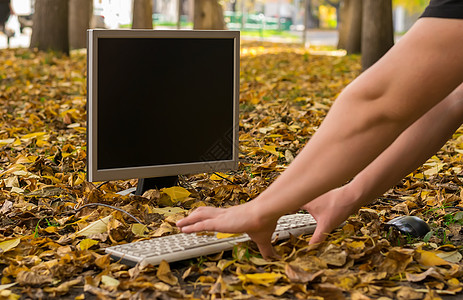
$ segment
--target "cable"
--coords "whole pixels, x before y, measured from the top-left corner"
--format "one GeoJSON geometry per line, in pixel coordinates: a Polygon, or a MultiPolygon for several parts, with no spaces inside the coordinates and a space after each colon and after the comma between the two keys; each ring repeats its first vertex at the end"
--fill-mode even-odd
{"type": "Polygon", "coordinates": [[[99,203],[88,203],[90,204],[86,204],[79,208],[76,207],[78,207],[78,203],[74,208],[74,210],[77,212],[81,210],[86,207],[95,206],[102,206],[114,209],[121,212],[126,214],[132,218],[138,223],[143,225],[145,225],[141,222],[134,216],[124,210],[121,209],[107,204],[99,203]]]}

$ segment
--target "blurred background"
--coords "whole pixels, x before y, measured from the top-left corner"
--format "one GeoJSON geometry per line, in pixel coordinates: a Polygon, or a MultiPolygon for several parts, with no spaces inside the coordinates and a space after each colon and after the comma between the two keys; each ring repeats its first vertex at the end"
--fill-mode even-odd
{"type": "MultiPolygon", "coordinates": [[[[68,7],[68,23],[72,20],[73,16],[77,16],[81,19],[83,8],[90,13],[87,28],[105,28],[109,29],[124,28],[185,29],[221,29],[240,30],[243,39],[255,39],[278,42],[308,42],[312,44],[337,46],[338,40],[338,30],[343,18],[343,10],[361,10],[361,0],[202,0],[69,0],[68,7]],[[211,16],[203,25],[197,24],[199,9],[202,15],[211,16]],[[142,20],[141,24],[136,24],[138,20],[142,20]]],[[[58,2],[51,0],[11,0],[11,9],[15,16],[13,22],[7,22],[6,27],[2,29],[3,34],[0,38],[0,47],[29,47],[33,27],[36,2],[58,2]]],[[[408,30],[417,19],[427,4],[428,0],[389,0],[392,4],[392,21],[395,35],[399,36],[408,30]]],[[[52,17],[50,12],[46,18],[52,17]]],[[[69,23],[69,31],[73,25],[69,23]]]]}

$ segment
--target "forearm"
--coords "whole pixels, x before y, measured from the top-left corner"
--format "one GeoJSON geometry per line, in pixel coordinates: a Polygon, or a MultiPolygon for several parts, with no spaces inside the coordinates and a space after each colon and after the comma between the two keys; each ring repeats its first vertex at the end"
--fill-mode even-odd
{"type": "Polygon", "coordinates": [[[356,202],[354,211],[381,195],[407,175],[421,165],[430,157],[437,152],[457,128],[461,125],[463,118],[463,84],[452,93],[445,99],[413,124],[395,140],[393,144],[388,148],[375,160],[354,178],[349,184],[344,187],[349,196],[348,198],[356,202]]]}
{"type": "Polygon", "coordinates": [[[461,71],[463,67],[462,38],[457,44],[449,42],[461,33],[461,23],[443,21],[427,20],[417,22],[417,29],[404,38],[382,59],[353,82],[338,98],[320,128],[286,171],[266,190],[255,201],[263,210],[263,215],[273,217],[294,210],[328,191],[345,183],[365,168],[390,145],[401,133],[454,90],[463,80],[461,71]],[[424,33],[431,33],[442,44],[451,44],[446,56],[440,55],[442,49],[428,39],[424,33]],[[438,26],[448,24],[446,32],[438,26]]]}
{"type": "Polygon", "coordinates": [[[310,141],[284,173],[266,190],[255,200],[266,204],[259,205],[267,210],[269,215],[288,212],[297,209],[309,201],[334,188],[341,186],[363,169],[391,144],[402,131],[409,125],[405,120],[401,122],[383,117],[379,108],[371,109],[369,100],[362,104],[353,105],[349,102],[343,103],[342,97],[333,107],[320,128],[310,141]]]}

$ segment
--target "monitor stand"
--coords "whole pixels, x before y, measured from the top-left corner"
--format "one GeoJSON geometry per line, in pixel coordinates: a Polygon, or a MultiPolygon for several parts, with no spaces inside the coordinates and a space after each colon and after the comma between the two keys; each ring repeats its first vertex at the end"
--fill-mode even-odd
{"type": "Polygon", "coordinates": [[[140,196],[144,194],[147,190],[154,189],[158,189],[175,186],[178,182],[178,176],[164,176],[166,177],[146,178],[140,178],[138,181],[137,187],[133,187],[119,192],[117,194],[125,196],[126,195],[135,195],[140,196]]]}
{"type": "Polygon", "coordinates": [[[160,189],[162,188],[175,186],[178,182],[178,176],[165,176],[167,177],[145,178],[141,178],[138,180],[138,184],[135,193],[135,195],[143,195],[145,191],[152,189],[160,189]]]}

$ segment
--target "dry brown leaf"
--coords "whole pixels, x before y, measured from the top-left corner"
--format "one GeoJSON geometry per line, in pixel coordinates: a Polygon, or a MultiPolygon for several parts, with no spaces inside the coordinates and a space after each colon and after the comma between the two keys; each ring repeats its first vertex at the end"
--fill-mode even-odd
{"type": "Polygon", "coordinates": [[[421,299],[423,298],[423,294],[420,292],[416,292],[415,289],[414,289],[410,287],[401,287],[397,293],[397,299],[400,300],[416,300],[421,299]]]}
{"type": "Polygon", "coordinates": [[[293,282],[307,283],[312,281],[316,278],[322,275],[324,271],[320,270],[314,273],[312,273],[305,271],[301,268],[296,265],[291,264],[287,263],[285,266],[285,273],[289,280],[293,282]]]}
{"type": "Polygon", "coordinates": [[[160,264],[157,271],[156,275],[158,279],[172,286],[178,284],[178,279],[172,273],[169,264],[165,261],[163,260],[160,264]]]}
{"type": "Polygon", "coordinates": [[[425,279],[429,276],[430,277],[432,277],[438,280],[444,280],[443,276],[435,269],[431,267],[429,269],[422,273],[416,274],[405,273],[407,280],[411,282],[417,282],[421,281],[425,279]]]}
{"type": "Polygon", "coordinates": [[[327,248],[320,254],[319,258],[324,261],[329,265],[337,266],[339,267],[343,266],[346,262],[347,258],[347,252],[343,250],[337,246],[332,244],[329,244],[327,248]]]}

